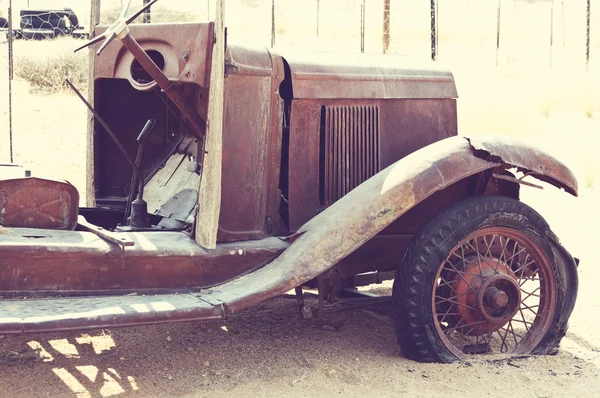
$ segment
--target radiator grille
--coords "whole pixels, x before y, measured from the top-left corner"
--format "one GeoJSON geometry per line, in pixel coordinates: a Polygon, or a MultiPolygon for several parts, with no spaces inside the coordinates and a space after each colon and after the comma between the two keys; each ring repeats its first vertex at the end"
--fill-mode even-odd
{"type": "Polygon", "coordinates": [[[321,114],[321,151],[320,196],[321,204],[326,206],[333,203],[379,171],[380,157],[380,142],[379,138],[380,126],[379,106],[323,106],[321,114]]]}

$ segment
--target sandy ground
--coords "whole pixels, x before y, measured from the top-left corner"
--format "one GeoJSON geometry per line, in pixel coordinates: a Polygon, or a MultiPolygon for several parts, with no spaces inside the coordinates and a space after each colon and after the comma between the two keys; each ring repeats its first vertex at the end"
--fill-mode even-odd
{"type": "Polygon", "coordinates": [[[484,396],[505,396],[508,390],[520,397],[596,396],[599,387],[598,348],[585,339],[592,339],[594,331],[589,329],[570,332],[558,356],[476,361],[447,365],[414,363],[399,355],[390,319],[362,311],[348,314],[347,325],[337,332],[321,330],[294,315],[294,301],[279,298],[238,314],[224,321],[103,331],[88,334],[68,333],[13,337],[5,336],[0,342],[2,357],[18,351],[19,362],[0,364],[2,394],[7,397],[166,396],[212,397],[249,396],[269,397],[336,396],[438,396],[451,395],[484,396]]]}
{"type": "MultiPolygon", "coordinates": [[[[363,311],[350,312],[345,327],[337,331],[324,330],[297,316],[294,300],[276,299],[218,321],[72,333],[39,334],[23,336],[0,336],[0,397],[107,397],[111,396],[194,397],[256,396],[261,397],[343,396],[456,396],[595,397],[600,389],[600,296],[594,289],[600,273],[595,261],[596,231],[600,221],[597,205],[600,195],[598,148],[600,127],[599,112],[587,112],[564,103],[540,108],[523,100],[526,91],[521,80],[510,79],[510,89],[521,88],[517,95],[506,93],[506,81],[485,75],[478,80],[467,71],[456,76],[462,98],[459,102],[461,133],[469,134],[486,126],[492,131],[525,136],[560,157],[576,171],[582,188],[580,198],[574,198],[551,187],[544,190],[524,189],[522,198],[546,217],[567,248],[580,260],[580,294],[571,322],[571,327],[557,356],[502,359],[483,359],[449,365],[421,364],[403,358],[399,351],[390,318],[363,311]]],[[[31,94],[26,83],[17,79],[14,83],[15,100],[13,105],[15,161],[33,170],[35,175],[69,179],[84,193],[85,109],[76,97],[65,93],[52,95],[31,94]]],[[[0,97],[0,162],[8,158],[7,104],[5,96],[0,97]]],[[[0,78],[0,92],[6,93],[6,81],[0,78]]]]}

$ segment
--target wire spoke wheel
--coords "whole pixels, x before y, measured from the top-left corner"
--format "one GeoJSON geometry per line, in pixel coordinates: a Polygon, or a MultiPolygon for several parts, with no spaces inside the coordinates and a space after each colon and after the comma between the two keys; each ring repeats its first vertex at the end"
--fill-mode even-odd
{"type": "Polygon", "coordinates": [[[531,238],[523,232],[509,228],[495,227],[476,231],[460,242],[453,248],[438,270],[432,297],[432,309],[436,329],[445,347],[460,359],[468,355],[488,353],[509,354],[522,354],[530,352],[542,339],[550,327],[555,314],[557,288],[551,261],[531,238]]]}
{"type": "Polygon", "coordinates": [[[567,327],[567,323],[575,302],[577,290],[577,267],[572,257],[560,244],[543,218],[528,206],[514,199],[497,196],[482,196],[466,199],[448,206],[432,218],[413,238],[396,272],[392,296],[394,326],[400,347],[406,357],[425,362],[450,362],[478,355],[520,355],[542,353],[555,353],[567,327]]]}

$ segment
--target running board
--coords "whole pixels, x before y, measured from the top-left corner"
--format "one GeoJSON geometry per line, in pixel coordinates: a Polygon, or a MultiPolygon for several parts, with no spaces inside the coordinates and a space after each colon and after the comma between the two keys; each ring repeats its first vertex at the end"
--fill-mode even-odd
{"type": "Polygon", "coordinates": [[[162,294],[164,295],[86,297],[42,299],[5,299],[0,302],[0,334],[10,334],[118,327],[184,321],[190,321],[223,318],[224,308],[221,302],[207,294],[162,294]]]}

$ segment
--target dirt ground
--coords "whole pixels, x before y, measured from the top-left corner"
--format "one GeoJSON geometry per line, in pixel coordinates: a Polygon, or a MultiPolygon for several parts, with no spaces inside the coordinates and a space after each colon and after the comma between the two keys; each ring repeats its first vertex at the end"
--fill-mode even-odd
{"type": "Polygon", "coordinates": [[[390,319],[364,311],[348,313],[347,325],[337,332],[323,330],[295,316],[294,301],[286,299],[276,299],[221,321],[79,333],[65,333],[13,337],[5,336],[0,340],[0,353],[11,362],[0,364],[2,396],[11,397],[166,396],[199,397],[257,396],[261,397],[348,396],[505,396],[508,390],[520,397],[596,396],[599,385],[598,347],[590,342],[595,332],[576,323],[557,356],[475,361],[448,365],[414,363],[399,355],[390,319]]]}

